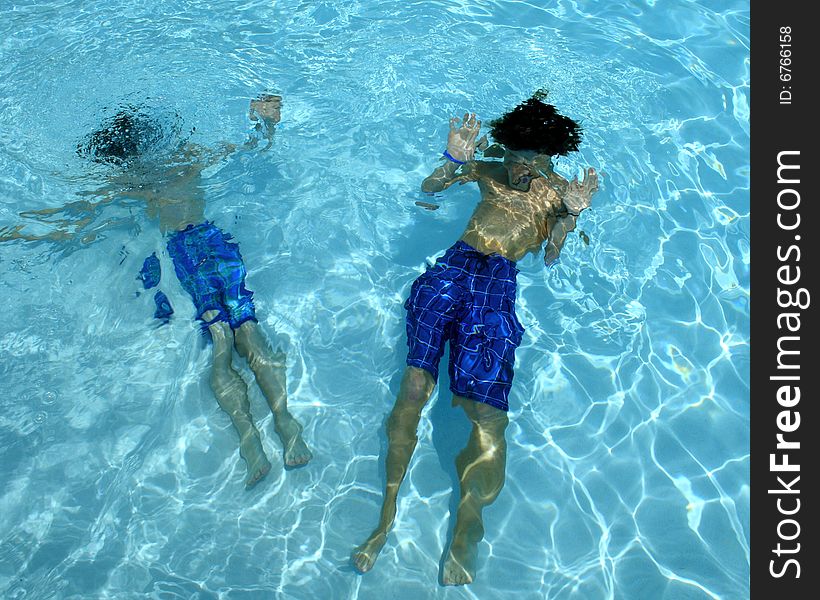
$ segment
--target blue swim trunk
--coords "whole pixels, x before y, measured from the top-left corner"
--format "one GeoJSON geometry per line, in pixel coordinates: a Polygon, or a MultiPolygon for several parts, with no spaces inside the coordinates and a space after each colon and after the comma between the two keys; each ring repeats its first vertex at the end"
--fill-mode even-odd
{"type": "Polygon", "coordinates": [[[450,341],[450,366],[451,390],[454,394],[491,405],[504,411],[508,410],[508,395],[512,384],[515,349],[520,345],[524,330],[515,314],[516,276],[518,272],[514,262],[496,254],[485,255],[460,240],[413,283],[409,297],[405,304],[407,337],[409,349],[406,364],[427,370],[437,380],[439,363],[444,351],[445,342],[450,341]]]}
{"type": "Polygon", "coordinates": [[[176,274],[183,288],[191,295],[197,311],[197,318],[204,322],[205,327],[216,321],[226,321],[234,330],[247,320],[257,321],[251,293],[245,286],[246,270],[237,244],[227,241],[233,238],[230,234],[224,233],[209,221],[196,225],[192,225],[171,235],[167,243],[167,249],[174,265],[176,274]],[[216,317],[206,322],[202,315],[211,310],[219,312],[216,317]]]}

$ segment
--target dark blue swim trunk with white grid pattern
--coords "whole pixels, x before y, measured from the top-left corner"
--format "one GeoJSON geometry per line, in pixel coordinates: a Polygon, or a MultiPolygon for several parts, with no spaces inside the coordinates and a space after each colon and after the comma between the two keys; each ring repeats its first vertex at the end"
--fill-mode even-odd
{"type": "Polygon", "coordinates": [[[205,326],[218,321],[226,321],[234,330],[248,320],[256,321],[252,292],[245,287],[246,270],[237,244],[228,241],[233,236],[223,232],[209,221],[196,225],[189,225],[186,229],[174,233],[168,239],[167,248],[174,265],[176,274],[183,288],[191,295],[197,311],[197,319],[203,320],[205,326]],[[206,323],[202,315],[211,310],[217,311],[217,316],[206,323]]]}
{"type": "Polygon", "coordinates": [[[449,373],[454,394],[491,405],[504,411],[508,410],[508,397],[512,382],[515,350],[521,343],[524,330],[515,314],[516,276],[518,272],[514,262],[496,254],[485,255],[460,240],[413,283],[409,297],[405,303],[408,347],[407,365],[427,370],[437,381],[439,363],[444,351],[444,343],[450,341],[449,373]]]}

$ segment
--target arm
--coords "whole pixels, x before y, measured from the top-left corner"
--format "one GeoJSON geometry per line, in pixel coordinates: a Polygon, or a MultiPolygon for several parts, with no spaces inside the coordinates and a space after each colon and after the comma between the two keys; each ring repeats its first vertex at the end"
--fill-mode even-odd
{"type": "Polygon", "coordinates": [[[551,266],[559,257],[562,248],[568,234],[575,229],[577,216],[569,213],[558,216],[550,216],[547,221],[549,232],[545,248],[544,261],[546,266],[551,266]]]}
{"type": "MultiPolygon", "coordinates": [[[[433,193],[442,191],[457,182],[463,183],[477,179],[477,172],[475,168],[474,159],[476,148],[476,141],[481,125],[481,121],[477,120],[475,113],[464,115],[460,125],[457,117],[451,118],[447,146],[447,152],[452,159],[448,158],[444,163],[433,171],[422,183],[422,191],[426,193],[433,193]]],[[[485,144],[487,140],[483,138],[477,144],[485,144]]]]}
{"type": "Polygon", "coordinates": [[[78,192],[79,196],[93,196],[101,199],[97,201],[81,200],[69,202],[62,206],[35,210],[21,211],[20,216],[24,219],[36,221],[53,229],[44,234],[33,234],[26,231],[26,224],[21,224],[0,227],[0,242],[7,242],[12,240],[66,242],[79,238],[82,243],[89,243],[96,238],[95,230],[104,229],[109,225],[121,222],[121,218],[110,219],[99,225],[92,226],[96,218],[100,213],[100,207],[116,201],[123,201],[121,194],[117,193],[117,186],[107,185],[93,191],[78,192]]]}
{"type": "Polygon", "coordinates": [[[254,131],[242,145],[224,142],[216,149],[207,148],[196,144],[187,144],[183,150],[182,157],[184,162],[200,163],[202,170],[221,161],[238,150],[253,150],[258,147],[260,138],[264,138],[268,143],[261,151],[265,151],[271,147],[275,126],[281,119],[281,110],[282,98],[276,95],[262,94],[250,102],[248,117],[250,121],[255,123],[254,131]]]}
{"type": "Polygon", "coordinates": [[[593,168],[588,168],[585,173],[583,183],[579,183],[577,177],[567,184],[566,190],[562,199],[564,210],[555,215],[548,218],[548,236],[545,248],[544,261],[546,266],[550,266],[558,259],[561,250],[568,234],[576,228],[576,221],[581,212],[590,206],[592,196],[598,189],[598,176],[593,168]]]}
{"type": "Polygon", "coordinates": [[[0,226],[0,243],[18,240],[29,242],[39,242],[43,241],[59,243],[68,243],[77,241],[82,244],[89,244],[97,240],[100,234],[113,227],[119,227],[126,223],[133,223],[133,217],[117,217],[108,219],[100,223],[94,224],[93,216],[89,215],[75,221],[60,220],[55,222],[37,218],[42,222],[57,225],[54,229],[43,234],[35,234],[25,231],[26,225],[22,224],[10,226],[0,226]]]}
{"type": "MultiPolygon", "coordinates": [[[[74,239],[84,233],[85,229],[96,217],[100,207],[128,196],[149,203],[157,194],[149,189],[143,189],[145,182],[126,172],[110,177],[106,185],[92,191],[79,192],[79,196],[93,196],[97,201],[83,200],[70,202],[60,207],[21,212],[19,216],[57,227],[54,231],[41,235],[26,233],[24,224],[0,227],[0,243],[18,239],[29,241],[53,241],[60,242],[74,239]]],[[[186,177],[195,177],[204,169],[220,161],[240,148],[250,150],[258,146],[260,137],[264,137],[269,143],[263,150],[270,147],[275,126],[280,120],[281,96],[262,94],[250,102],[249,119],[255,123],[255,133],[240,147],[234,144],[224,143],[216,150],[189,143],[174,158],[187,165],[186,177]]],[[[169,166],[164,170],[177,171],[177,166],[169,166]]]]}
{"type": "Polygon", "coordinates": [[[24,225],[21,224],[12,226],[4,226],[0,227],[0,243],[19,239],[26,241],[50,241],[61,242],[73,239],[75,236],[63,231],[55,231],[40,235],[30,234],[23,232],[24,225]]]}

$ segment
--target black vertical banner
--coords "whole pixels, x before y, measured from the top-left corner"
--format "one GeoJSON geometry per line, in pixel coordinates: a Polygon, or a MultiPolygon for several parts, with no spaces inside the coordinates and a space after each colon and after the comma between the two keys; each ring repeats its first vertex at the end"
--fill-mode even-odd
{"type": "Polygon", "coordinates": [[[820,377],[815,324],[816,282],[820,265],[812,205],[820,200],[817,195],[817,98],[813,94],[817,69],[815,62],[820,46],[820,32],[809,14],[812,3],[785,0],[781,2],[757,2],[752,5],[751,39],[752,107],[751,128],[752,284],[751,421],[752,425],[751,586],[754,599],[785,598],[797,600],[818,598],[818,533],[812,526],[820,482],[818,447],[820,425],[817,408],[817,381],[820,377]]]}

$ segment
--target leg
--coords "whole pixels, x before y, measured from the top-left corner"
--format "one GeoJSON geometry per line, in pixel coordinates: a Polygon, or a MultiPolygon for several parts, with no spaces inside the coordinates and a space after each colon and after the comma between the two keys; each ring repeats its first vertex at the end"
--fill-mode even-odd
{"type": "Polygon", "coordinates": [[[471,583],[474,579],[477,547],[484,534],[482,510],[496,499],[504,484],[506,456],[505,430],[508,424],[508,418],[505,412],[489,405],[456,396],[453,402],[462,406],[474,426],[467,445],[457,458],[456,463],[460,481],[461,496],[457,512],[452,544],[443,565],[442,578],[443,585],[459,585],[471,583]]]}
{"type": "Polygon", "coordinates": [[[285,356],[284,352],[273,353],[258,323],[246,320],[235,332],[235,343],[237,350],[248,362],[273,414],[275,430],[283,445],[284,451],[284,462],[287,467],[297,467],[305,464],[313,457],[301,435],[303,427],[288,411],[286,385],[285,356]]]}
{"type": "Polygon", "coordinates": [[[388,452],[386,464],[387,481],[379,523],[366,542],[355,549],[351,558],[356,568],[362,573],[371,569],[386,540],[386,536],[394,521],[397,509],[396,505],[398,490],[406,474],[412,454],[417,444],[417,431],[421,410],[429,399],[435,385],[432,375],[426,370],[414,367],[406,367],[397,399],[389,418],[387,426],[388,440],[388,452]]]}
{"type": "MultiPolygon", "coordinates": [[[[220,407],[229,415],[240,437],[240,454],[247,464],[247,473],[246,486],[250,488],[267,474],[271,466],[261,445],[260,434],[253,423],[249,410],[246,385],[240,376],[231,366],[231,359],[233,344],[233,333],[229,325],[221,320],[210,324],[209,329],[213,342],[213,366],[210,383],[220,407]]],[[[207,322],[216,317],[216,311],[208,311],[202,316],[207,322]]]]}

